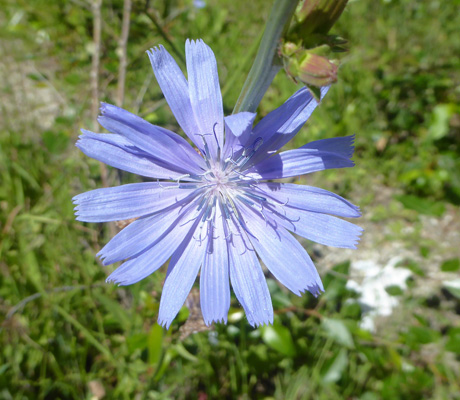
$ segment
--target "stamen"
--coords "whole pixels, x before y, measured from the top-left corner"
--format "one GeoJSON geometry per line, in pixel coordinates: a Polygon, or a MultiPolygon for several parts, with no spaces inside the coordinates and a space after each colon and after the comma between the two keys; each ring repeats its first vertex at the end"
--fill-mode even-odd
{"type": "MultiPolygon", "coordinates": [[[[254,246],[253,248],[252,244],[247,238],[240,230],[238,225],[233,221],[232,221],[238,233],[234,233],[235,235],[240,236],[245,249],[240,255],[242,255],[246,253],[246,251],[255,251],[254,246]],[[247,242],[251,243],[251,244],[250,248],[247,244],[247,242]]],[[[247,229],[243,226],[245,225],[241,225],[244,231],[245,229],[248,234],[250,234],[250,232],[246,230],[247,229]]]]}
{"type": "Polygon", "coordinates": [[[217,145],[217,161],[220,161],[221,155],[221,150],[220,146],[215,129],[215,127],[219,124],[216,122],[213,126],[213,131],[214,137],[216,141],[217,145]]]}
{"type": "Polygon", "coordinates": [[[214,173],[210,170],[209,170],[204,173],[200,175],[200,177],[204,177],[209,183],[210,181],[207,177],[207,175],[211,175],[214,179],[215,177],[214,173]]]}
{"type": "Polygon", "coordinates": [[[238,194],[237,196],[236,194],[236,198],[242,201],[248,205],[252,206],[256,205],[253,202],[249,200],[238,194]]]}
{"type": "Polygon", "coordinates": [[[190,174],[187,174],[183,175],[179,177],[176,179],[177,187],[172,186],[172,188],[180,188],[180,180],[184,178],[190,177],[190,174]]]}
{"type": "Polygon", "coordinates": [[[198,240],[194,235],[193,237],[195,240],[200,242],[200,247],[202,243],[202,241],[206,239],[208,235],[208,231],[206,231],[206,233],[204,237],[202,237],[202,231],[205,224],[201,224],[199,230],[199,236],[198,240]]]}
{"type": "MultiPolygon", "coordinates": [[[[263,143],[263,139],[260,137],[256,139],[252,146],[252,151],[247,157],[246,155],[246,159],[240,166],[240,168],[243,168],[252,157],[257,151],[263,143]]],[[[244,154],[246,150],[245,148],[245,151],[242,153],[244,154]]]]}
{"type": "Polygon", "coordinates": [[[208,197],[208,203],[205,212],[203,214],[202,218],[202,222],[203,222],[208,219],[209,215],[213,212],[213,208],[210,202],[210,200],[208,197]]]}
{"type": "Polygon", "coordinates": [[[230,214],[229,210],[227,206],[224,202],[223,196],[221,193],[221,199],[219,201],[221,205],[221,209],[222,208],[225,215],[225,219],[228,220],[230,218],[230,214]]]}
{"type": "Polygon", "coordinates": [[[244,195],[253,199],[263,202],[267,202],[267,199],[263,197],[256,195],[247,191],[244,191],[244,195]]]}
{"type": "Polygon", "coordinates": [[[268,208],[270,212],[281,219],[286,221],[290,223],[293,227],[294,232],[296,229],[295,225],[294,223],[299,221],[300,219],[300,217],[299,216],[296,220],[288,218],[286,215],[283,215],[281,214],[270,206],[268,208]]]}
{"type": "Polygon", "coordinates": [[[200,211],[206,202],[207,200],[206,196],[203,196],[203,197],[198,207],[197,211],[200,211]]]}
{"type": "Polygon", "coordinates": [[[213,236],[213,232],[212,225],[210,224],[208,224],[208,228],[207,233],[211,240],[208,240],[207,246],[208,245],[207,249],[207,253],[210,254],[214,253],[213,252],[214,243],[213,236]]]}
{"type": "Polygon", "coordinates": [[[159,186],[163,189],[167,189],[168,187],[161,185],[160,181],[159,180],[158,178],[157,181],[158,186],[159,186]]]}
{"type": "Polygon", "coordinates": [[[200,136],[203,142],[204,147],[204,151],[203,149],[202,152],[204,156],[205,162],[208,168],[211,169],[211,164],[210,166],[209,160],[210,154],[208,145],[204,137],[205,136],[210,135],[208,134],[202,134],[198,135],[200,136]]]}
{"type": "Polygon", "coordinates": [[[216,208],[217,196],[213,196],[213,203],[211,207],[211,211],[210,216],[207,218],[209,222],[210,221],[214,218],[216,210],[216,208]]]}

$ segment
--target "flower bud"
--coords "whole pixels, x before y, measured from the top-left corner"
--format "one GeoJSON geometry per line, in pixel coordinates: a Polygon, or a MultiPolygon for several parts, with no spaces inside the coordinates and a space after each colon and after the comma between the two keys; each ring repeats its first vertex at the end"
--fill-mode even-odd
{"type": "Polygon", "coordinates": [[[348,1],[349,0],[305,0],[297,12],[297,18],[302,27],[301,30],[303,35],[307,35],[313,33],[327,34],[342,13],[348,1]]]}
{"type": "Polygon", "coordinates": [[[338,67],[332,62],[325,57],[311,53],[306,53],[305,57],[299,62],[298,67],[299,68],[297,78],[307,85],[310,85],[318,87],[326,86],[337,81],[337,73],[338,67]]]}

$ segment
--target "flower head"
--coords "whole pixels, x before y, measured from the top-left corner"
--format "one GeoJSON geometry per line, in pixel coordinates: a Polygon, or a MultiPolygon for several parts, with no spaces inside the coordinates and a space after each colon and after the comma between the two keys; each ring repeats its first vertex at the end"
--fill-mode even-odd
{"type": "MultiPolygon", "coordinates": [[[[98,254],[105,265],[127,260],[106,279],[122,285],[132,284],[145,278],[170,260],[160,302],[158,322],[168,328],[184,303],[201,268],[200,279],[201,309],[206,325],[216,321],[226,321],[230,303],[230,282],[237,297],[245,310],[249,323],[254,326],[271,323],[273,319],[273,308],[259,258],[280,282],[297,295],[307,290],[317,296],[323,289],[320,278],[308,254],[289,231],[320,244],[354,249],[362,229],[336,217],[359,217],[359,208],[337,195],[319,188],[287,183],[275,183],[267,180],[292,177],[326,169],[352,167],[353,137],[318,140],[295,150],[278,152],[300,129],[318,104],[307,89],[300,89],[280,107],[267,115],[253,128],[255,114],[246,112],[224,117],[215,56],[202,40],[186,42],[187,79],[168,52],[161,46],[148,53],[159,85],[180,126],[199,151],[195,150],[185,139],[169,130],[156,126],[120,108],[102,103],[99,123],[112,134],[100,134],[84,130],[76,145],[87,155],[114,167],[157,180],[94,190],[74,197],[77,219],[81,221],[100,222],[138,218],[113,238],[98,254]]],[[[323,97],[328,88],[322,88],[323,97]]]]}

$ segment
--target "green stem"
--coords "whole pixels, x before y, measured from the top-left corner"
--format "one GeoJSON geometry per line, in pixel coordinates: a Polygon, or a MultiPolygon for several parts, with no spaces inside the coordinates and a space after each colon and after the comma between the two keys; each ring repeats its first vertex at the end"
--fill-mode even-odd
{"type": "Polygon", "coordinates": [[[272,7],[260,45],[253,65],[245,82],[240,95],[236,103],[233,113],[248,111],[255,112],[266,91],[279,70],[281,66],[276,53],[281,38],[283,34],[289,27],[290,22],[297,6],[298,0],[275,0],[272,7]]]}

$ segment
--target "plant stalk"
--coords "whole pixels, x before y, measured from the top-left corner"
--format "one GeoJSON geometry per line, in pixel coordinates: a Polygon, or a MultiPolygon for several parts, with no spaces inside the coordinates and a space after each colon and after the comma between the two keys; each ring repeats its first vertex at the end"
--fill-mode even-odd
{"type": "Polygon", "coordinates": [[[255,112],[266,91],[282,65],[278,57],[277,52],[280,42],[280,40],[289,27],[290,22],[298,4],[298,0],[275,0],[272,7],[258,51],[254,62],[234,108],[233,113],[245,111],[255,112]]]}

